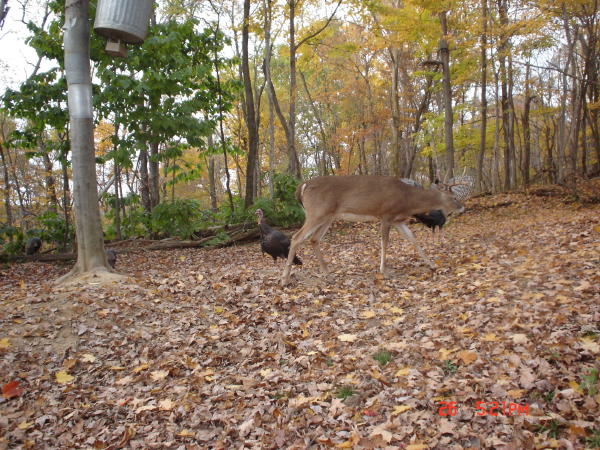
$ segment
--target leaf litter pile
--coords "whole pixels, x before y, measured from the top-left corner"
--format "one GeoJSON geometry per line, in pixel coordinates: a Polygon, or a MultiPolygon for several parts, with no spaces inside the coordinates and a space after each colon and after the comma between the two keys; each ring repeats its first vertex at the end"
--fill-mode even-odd
{"type": "Polygon", "coordinates": [[[120,255],[117,270],[132,277],[129,282],[97,283],[66,291],[51,284],[69,267],[37,263],[10,265],[0,275],[0,384],[0,448],[386,448],[592,448],[600,446],[600,207],[567,204],[556,198],[511,194],[470,200],[468,212],[446,224],[444,241],[433,243],[429,229],[410,225],[438,269],[434,275],[420,263],[415,250],[396,233],[392,234],[387,277],[378,276],[379,235],[377,225],[337,223],[322,242],[323,253],[331,263],[332,274],[321,276],[309,245],[301,248],[304,266],[294,268],[291,286],[282,289],[278,284],[283,266],[262,255],[257,243],[229,249],[138,252],[120,255]]]}

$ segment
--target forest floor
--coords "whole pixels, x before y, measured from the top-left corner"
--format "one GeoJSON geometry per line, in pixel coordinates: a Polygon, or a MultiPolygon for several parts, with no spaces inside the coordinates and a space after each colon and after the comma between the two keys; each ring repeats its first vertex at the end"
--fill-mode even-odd
{"type": "Polygon", "coordinates": [[[377,225],[337,223],[324,239],[323,250],[334,272],[322,277],[309,247],[301,248],[302,268],[294,266],[291,286],[278,286],[283,266],[260,254],[258,243],[217,250],[196,249],[129,253],[120,257],[116,268],[132,280],[110,284],[93,283],[68,292],[51,283],[70,268],[66,265],[34,263],[14,264],[0,268],[0,380],[4,395],[0,399],[0,448],[325,448],[587,448],[600,447],[600,206],[565,202],[563,197],[541,190],[536,195],[509,194],[469,200],[467,212],[448,223],[443,243],[432,243],[429,230],[410,225],[439,269],[432,275],[409,244],[393,232],[386,279],[377,274],[379,245],[377,225]]]}

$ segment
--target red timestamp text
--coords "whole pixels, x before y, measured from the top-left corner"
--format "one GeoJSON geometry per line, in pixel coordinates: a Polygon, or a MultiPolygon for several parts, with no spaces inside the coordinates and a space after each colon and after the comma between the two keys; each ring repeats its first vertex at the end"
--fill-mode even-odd
{"type": "Polygon", "coordinates": [[[482,416],[488,415],[493,416],[503,415],[505,416],[520,415],[528,415],[529,411],[529,405],[509,402],[498,402],[494,401],[490,402],[479,401],[474,404],[478,411],[475,415],[482,416]]]}
{"type": "MultiPolygon", "coordinates": [[[[487,416],[485,415],[495,416],[504,415],[502,416],[528,415],[529,411],[529,405],[509,402],[500,402],[494,401],[488,402],[482,401],[478,401],[474,404],[477,411],[475,415],[482,416],[487,416]]],[[[455,401],[439,401],[438,415],[443,416],[455,416],[458,412],[459,407],[455,401]]]]}

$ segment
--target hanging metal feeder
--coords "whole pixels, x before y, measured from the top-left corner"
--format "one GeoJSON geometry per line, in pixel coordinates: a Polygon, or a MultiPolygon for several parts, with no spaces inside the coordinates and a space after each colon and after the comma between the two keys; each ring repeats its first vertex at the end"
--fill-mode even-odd
{"type": "Polygon", "coordinates": [[[98,0],[94,28],[97,33],[107,38],[106,52],[114,56],[126,57],[127,51],[126,44],[138,44],[143,42],[147,32],[148,24],[153,8],[154,0],[98,0]]]}

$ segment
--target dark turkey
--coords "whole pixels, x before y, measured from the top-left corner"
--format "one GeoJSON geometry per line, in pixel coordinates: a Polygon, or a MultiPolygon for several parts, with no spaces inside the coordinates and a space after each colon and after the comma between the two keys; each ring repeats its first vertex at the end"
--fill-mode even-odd
{"type": "Polygon", "coordinates": [[[107,249],[109,250],[106,250],[106,255],[108,264],[114,269],[116,264],[117,259],[117,255],[115,251],[111,249],[107,249]]]}
{"type": "Polygon", "coordinates": [[[28,240],[26,246],[26,254],[29,255],[33,255],[37,253],[40,249],[42,245],[42,243],[41,239],[37,237],[33,237],[28,240]]]}
{"type": "Polygon", "coordinates": [[[413,215],[415,219],[431,229],[435,234],[436,226],[440,231],[446,222],[446,218],[441,210],[434,210],[427,213],[417,214],[413,215]]]}
{"type": "MultiPolygon", "coordinates": [[[[273,257],[274,261],[279,257],[285,259],[287,259],[290,247],[290,239],[284,234],[268,225],[265,220],[263,211],[257,208],[256,212],[260,233],[260,243],[263,254],[266,253],[273,257]]],[[[302,265],[301,261],[296,255],[292,263],[296,265],[302,265]]]]}

